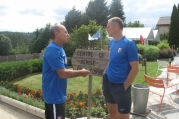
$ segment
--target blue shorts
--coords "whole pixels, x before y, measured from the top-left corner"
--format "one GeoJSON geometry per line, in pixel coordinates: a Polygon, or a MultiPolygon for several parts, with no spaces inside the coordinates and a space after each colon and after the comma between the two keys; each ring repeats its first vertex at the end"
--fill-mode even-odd
{"type": "Polygon", "coordinates": [[[106,102],[109,103],[114,104],[118,104],[118,112],[122,114],[126,114],[130,113],[131,109],[131,86],[129,86],[129,87],[125,92],[124,83],[116,84],[118,83],[113,83],[109,81],[106,74],[104,74],[103,77],[103,84],[102,89],[103,87],[103,92],[105,99],[106,102]]]}

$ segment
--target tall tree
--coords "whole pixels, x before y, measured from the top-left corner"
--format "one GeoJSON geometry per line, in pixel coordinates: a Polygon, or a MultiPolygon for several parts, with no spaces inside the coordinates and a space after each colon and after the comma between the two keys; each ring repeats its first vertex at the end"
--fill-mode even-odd
{"type": "Polygon", "coordinates": [[[82,25],[80,23],[82,14],[81,11],[75,9],[77,8],[73,7],[72,10],[69,11],[65,17],[65,21],[62,22],[62,24],[66,26],[66,30],[67,29],[69,33],[71,33],[73,29],[77,26],[78,27],[82,25]]]}
{"type": "Polygon", "coordinates": [[[49,31],[51,27],[50,23],[49,25],[48,23],[45,28],[37,29],[35,32],[35,36],[34,38],[30,40],[29,47],[29,51],[32,53],[39,53],[47,46],[50,39],[50,36],[49,31]]]}
{"type": "Polygon", "coordinates": [[[96,23],[96,21],[91,21],[87,24],[89,25],[82,25],[81,27],[77,28],[74,29],[73,33],[70,34],[69,42],[68,43],[64,45],[64,48],[67,54],[67,56],[72,56],[76,48],[77,49],[88,49],[90,45],[88,38],[88,34],[92,34],[91,35],[95,34],[98,30],[100,27],[101,29],[101,35],[102,37],[100,39],[92,41],[90,41],[92,45],[93,44],[94,45],[94,49],[98,49],[99,50],[101,46],[101,39],[102,41],[102,45],[107,44],[108,40],[106,37],[106,32],[105,28],[104,28],[96,23]]]}
{"type": "Polygon", "coordinates": [[[108,17],[109,15],[109,10],[107,6],[107,2],[104,0],[90,0],[86,9],[86,14],[89,18],[91,20],[96,20],[97,24],[104,26],[106,26],[108,17]]]}
{"type": "Polygon", "coordinates": [[[125,24],[125,18],[126,18],[124,14],[123,7],[121,0],[112,0],[111,5],[110,3],[109,10],[110,18],[114,17],[118,17],[122,19],[125,24]]]}
{"type": "Polygon", "coordinates": [[[11,51],[12,47],[11,40],[9,38],[2,34],[0,34],[0,56],[5,55],[9,55],[7,54],[11,51]]]}
{"type": "MultiPolygon", "coordinates": [[[[179,33],[179,5],[178,3],[178,8],[177,21],[177,31],[175,32],[179,33]]],[[[179,34],[178,36],[177,41],[176,45],[177,43],[176,48],[179,48],[179,34]]]]}
{"type": "Polygon", "coordinates": [[[125,26],[128,27],[144,27],[144,24],[141,24],[140,21],[136,21],[132,22],[131,21],[125,26]]]}
{"type": "Polygon", "coordinates": [[[171,16],[171,20],[169,32],[169,37],[168,42],[170,46],[175,45],[176,43],[177,47],[176,45],[177,48],[179,44],[178,45],[179,42],[178,40],[179,38],[178,32],[179,34],[178,27],[179,27],[177,22],[179,17],[177,16],[179,16],[178,13],[179,15],[177,8],[175,4],[173,7],[172,15],[171,16]]]}

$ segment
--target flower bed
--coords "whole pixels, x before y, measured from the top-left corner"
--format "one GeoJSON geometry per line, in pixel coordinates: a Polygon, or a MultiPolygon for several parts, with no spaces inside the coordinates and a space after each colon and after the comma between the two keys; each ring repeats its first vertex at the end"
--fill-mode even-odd
{"type": "MultiPolygon", "coordinates": [[[[40,108],[43,109],[44,109],[44,104],[43,100],[42,93],[41,89],[35,91],[23,86],[15,85],[11,83],[2,81],[0,81],[0,94],[5,95],[12,98],[26,103],[40,108]]],[[[88,106],[87,108],[88,97],[87,93],[81,91],[77,94],[73,92],[68,93],[66,101],[66,117],[83,117],[87,116],[87,112],[88,106]]],[[[104,117],[107,113],[107,106],[104,100],[104,96],[103,96],[100,88],[98,88],[94,93],[93,91],[91,102],[92,100],[91,116],[96,117],[100,117],[98,118],[104,117]]]]}

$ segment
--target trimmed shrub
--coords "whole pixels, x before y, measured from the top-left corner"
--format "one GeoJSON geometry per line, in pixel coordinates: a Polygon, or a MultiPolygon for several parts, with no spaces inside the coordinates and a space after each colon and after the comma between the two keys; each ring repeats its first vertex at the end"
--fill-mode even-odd
{"type": "Polygon", "coordinates": [[[137,44],[138,52],[139,54],[143,55],[143,53],[145,49],[146,46],[141,44],[137,44]]]}
{"type": "Polygon", "coordinates": [[[164,42],[160,42],[157,46],[160,50],[167,49],[171,48],[170,47],[168,43],[164,42]]]}
{"type": "Polygon", "coordinates": [[[42,72],[42,59],[34,59],[32,60],[31,60],[28,62],[32,69],[31,68],[32,73],[37,72],[42,72]]]}
{"type": "Polygon", "coordinates": [[[162,49],[164,50],[160,50],[159,53],[159,59],[166,58],[172,58],[173,60],[172,56],[173,58],[173,54],[171,53],[173,53],[171,49],[162,49]]]}
{"type": "Polygon", "coordinates": [[[0,68],[0,80],[6,81],[4,80],[9,80],[9,81],[13,79],[27,75],[34,72],[41,72],[42,68],[42,59],[32,59],[34,60],[25,61],[21,61],[11,62],[1,63],[0,68]]]}
{"type": "Polygon", "coordinates": [[[144,51],[143,58],[145,58],[149,61],[152,61],[157,59],[159,55],[159,48],[155,46],[147,46],[144,51]]]}
{"type": "Polygon", "coordinates": [[[154,45],[155,46],[159,44],[161,42],[158,40],[148,40],[148,44],[150,45],[154,45]]]}

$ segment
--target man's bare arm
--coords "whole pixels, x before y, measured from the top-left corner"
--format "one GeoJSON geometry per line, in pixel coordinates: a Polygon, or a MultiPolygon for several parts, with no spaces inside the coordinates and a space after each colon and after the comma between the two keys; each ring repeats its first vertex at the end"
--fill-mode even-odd
{"type": "Polygon", "coordinates": [[[90,71],[84,69],[80,70],[72,70],[63,68],[63,69],[56,70],[56,71],[61,78],[71,78],[75,77],[80,76],[86,77],[90,72],[90,71]]]}
{"type": "Polygon", "coordinates": [[[139,62],[137,61],[132,61],[134,62],[130,62],[131,70],[129,73],[127,78],[125,82],[124,83],[125,90],[131,85],[137,75],[139,71],[139,62]]]}

